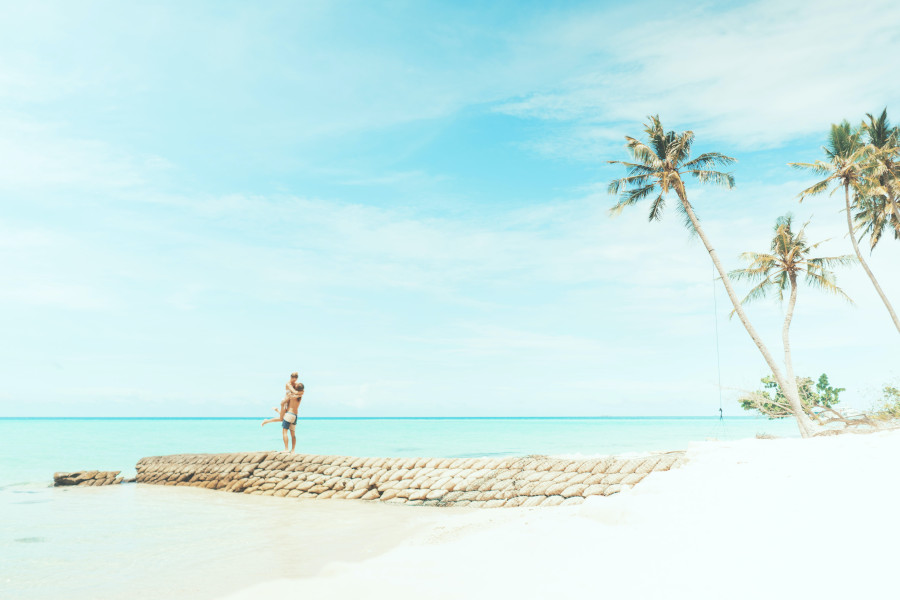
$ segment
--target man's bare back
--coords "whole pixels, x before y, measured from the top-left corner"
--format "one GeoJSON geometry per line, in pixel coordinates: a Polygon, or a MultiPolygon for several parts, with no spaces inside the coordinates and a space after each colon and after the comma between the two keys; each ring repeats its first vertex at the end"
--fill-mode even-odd
{"type": "Polygon", "coordinates": [[[299,407],[305,388],[304,383],[297,382],[292,386],[291,381],[285,386],[288,390],[285,400],[287,404],[286,410],[296,415],[298,414],[299,407]]]}
{"type": "Polygon", "coordinates": [[[286,393],[285,398],[282,404],[282,430],[285,451],[288,451],[288,432],[290,432],[291,442],[291,447],[290,451],[293,452],[296,446],[296,433],[295,433],[299,407],[305,388],[303,384],[297,381],[298,375],[296,372],[291,374],[290,381],[285,385],[286,393]]]}

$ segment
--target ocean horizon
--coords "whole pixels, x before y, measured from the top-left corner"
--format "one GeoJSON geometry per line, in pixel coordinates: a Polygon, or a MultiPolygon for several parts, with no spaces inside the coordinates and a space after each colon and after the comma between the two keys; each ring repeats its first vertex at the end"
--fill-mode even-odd
{"type": "MultiPolygon", "coordinates": [[[[541,454],[554,455],[597,455],[686,449],[688,443],[710,439],[728,440],[752,437],[759,433],[788,437],[797,436],[796,424],[789,420],[776,421],[750,415],[720,418],[716,416],[502,417],[302,417],[297,430],[297,452],[324,455],[465,457],[541,454]]],[[[5,442],[0,452],[0,490],[11,485],[41,486],[50,483],[53,472],[88,469],[119,470],[130,477],[139,458],[167,454],[282,450],[281,426],[276,422],[260,428],[261,417],[153,417],[0,417],[0,435],[5,442]]]]}

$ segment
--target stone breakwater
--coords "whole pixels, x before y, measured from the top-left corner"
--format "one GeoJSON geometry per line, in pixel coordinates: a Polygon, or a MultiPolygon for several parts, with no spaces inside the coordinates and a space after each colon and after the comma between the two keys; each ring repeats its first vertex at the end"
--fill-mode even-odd
{"type": "Polygon", "coordinates": [[[125,479],[119,476],[120,471],[95,471],[61,472],[54,473],[54,486],[102,486],[122,483],[125,479]]]}
{"type": "Polygon", "coordinates": [[[505,507],[577,504],[592,496],[608,496],[636,485],[651,472],[669,470],[683,460],[683,452],[658,453],[635,457],[606,457],[581,460],[568,460],[537,456],[505,458],[368,458],[289,454],[281,451],[225,454],[186,454],[143,458],[136,465],[138,483],[198,487],[238,493],[289,497],[375,500],[411,505],[505,507]]]}

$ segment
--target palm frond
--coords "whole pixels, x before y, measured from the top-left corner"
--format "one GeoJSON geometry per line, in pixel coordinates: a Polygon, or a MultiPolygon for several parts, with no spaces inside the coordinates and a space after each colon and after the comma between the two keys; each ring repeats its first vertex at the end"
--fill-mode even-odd
{"type": "Polygon", "coordinates": [[[833,294],[843,298],[852,304],[855,304],[851,298],[840,288],[835,284],[834,277],[832,273],[825,271],[811,270],[807,270],[806,277],[806,283],[810,286],[833,294]]]}
{"type": "Polygon", "coordinates": [[[634,159],[634,160],[655,170],[661,169],[663,165],[664,155],[660,156],[654,150],[646,144],[634,138],[626,137],[627,142],[626,147],[634,159]]]}
{"type": "Polygon", "coordinates": [[[832,166],[821,161],[816,161],[813,163],[804,163],[796,162],[788,163],[788,165],[796,169],[801,170],[809,171],[819,175],[830,175],[834,170],[832,166]]]}
{"type": "Polygon", "coordinates": [[[690,170],[696,169],[701,170],[708,170],[712,167],[724,166],[728,166],[735,163],[736,159],[717,152],[711,152],[702,154],[696,158],[683,164],[683,168],[690,170]]]}
{"type": "Polygon", "coordinates": [[[695,137],[693,131],[688,130],[673,136],[672,140],[667,149],[667,159],[674,165],[680,165],[689,157],[692,144],[695,137]]]}
{"type": "Polygon", "coordinates": [[[647,183],[651,177],[650,175],[633,175],[611,181],[607,188],[607,192],[610,194],[618,194],[623,188],[634,187],[642,187],[649,184],[647,183]]]}
{"type": "Polygon", "coordinates": [[[817,195],[827,190],[834,177],[830,177],[816,183],[802,191],[798,195],[801,202],[806,198],[810,196],[817,195]]]}
{"type": "Polygon", "coordinates": [[[858,263],[858,260],[855,255],[848,255],[839,256],[811,258],[804,261],[815,269],[822,269],[822,270],[846,266],[852,266],[858,263]]]}
{"type": "Polygon", "coordinates": [[[645,186],[625,191],[620,194],[620,200],[610,210],[610,214],[614,216],[620,214],[625,207],[635,204],[652,193],[657,186],[653,183],[645,186]]]}
{"type": "Polygon", "coordinates": [[[735,183],[733,175],[730,173],[724,173],[716,171],[706,170],[691,170],[687,171],[697,178],[700,183],[710,183],[722,186],[731,189],[733,188],[735,183]]]}
{"type": "MultiPolygon", "coordinates": [[[[689,232],[692,237],[697,235],[697,232],[693,222],[690,217],[682,202],[680,200],[676,205],[678,212],[682,218],[682,222],[685,227],[689,232]]],[[[695,214],[695,218],[699,221],[699,217],[695,214]]]]}
{"type": "Polygon", "coordinates": [[[768,277],[752,288],[741,302],[743,304],[756,300],[764,298],[768,295],[769,290],[776,285],[774,281],[769,278],[768,277]]]}
{"type": "Polygon", "coordinates": [[[664,192],[661,192],[656,199],[652,202],[649,217],[649,221],[659,221],[661,218],[661,213],[665,205],[665,196],[664,192]]]}

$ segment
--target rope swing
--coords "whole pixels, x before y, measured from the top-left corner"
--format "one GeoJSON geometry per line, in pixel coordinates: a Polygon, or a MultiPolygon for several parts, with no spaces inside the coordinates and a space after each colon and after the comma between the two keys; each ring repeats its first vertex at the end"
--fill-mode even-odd
{"type": "Polygon", "coordinates": [[[723,409],[721,370],[720,345],[719,339],[718,316],[716,286],[717,274],[715,264],[713,264],[713,273],[712,284],[713,296],[716,348],[718,383],[719,415],[717,433],[720,438],[724,438],[726,433],[723,409]]]}

